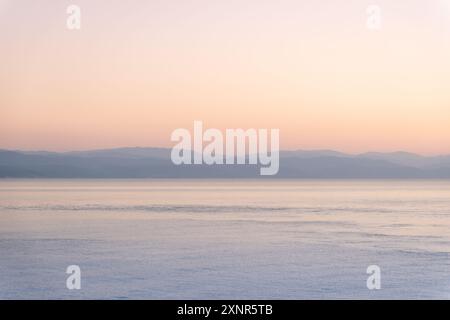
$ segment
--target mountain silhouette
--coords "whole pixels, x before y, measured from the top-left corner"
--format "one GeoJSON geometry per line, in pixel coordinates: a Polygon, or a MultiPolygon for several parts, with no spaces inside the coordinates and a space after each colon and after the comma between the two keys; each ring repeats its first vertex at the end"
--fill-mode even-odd
{"type": "Polygon", "coordinates": [[[133,147],[84,151],[60,152],[36,151],[20,151],[0,150],[0,178],[237,178],[262,178],[269,179],[273,178],[294,179],[450,179],[450,156],[446,155],[429,157],[405,152],[382,153],[374,152],[352,155],[330,150],[312,150],[280,151],[280,168],[278,174],[274,176],[259,176],[259,165],[174,165],[170,158],[171,149],[159,148],[145,148],[133,147]]]}

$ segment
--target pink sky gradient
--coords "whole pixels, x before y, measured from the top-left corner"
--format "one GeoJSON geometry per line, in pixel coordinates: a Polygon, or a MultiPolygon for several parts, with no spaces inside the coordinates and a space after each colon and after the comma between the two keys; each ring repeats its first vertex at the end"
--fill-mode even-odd
{"type": "Polygon", "coordinates": [[[279,128],[281,149],[332,149],[349,152],[404,150],[424,154],[450,154],[450,0],[344,1],[261,0],[97,1],[0,0],[0,148],[36,150],[72,150],[132,146],[152,146],[171,147],[170,132],[179,127],[192,128],[193,120],[201,120],[207,128],[279,128]],[[366,29],[366,7],[374,2],[383,9],[383,26],[379,32],[366,29]],[[66,6],[78,4],[82,11],[82,28],[78,31],[66,30],[66,6]]]}

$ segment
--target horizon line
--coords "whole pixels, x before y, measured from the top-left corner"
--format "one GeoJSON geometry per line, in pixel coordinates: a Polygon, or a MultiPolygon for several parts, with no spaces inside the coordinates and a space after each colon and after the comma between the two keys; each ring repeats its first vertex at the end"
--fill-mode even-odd
{"type": "MultiPolygon", "coordinates": [[[[373,150],[355,153],[351,152],[347,152],[334,149],[325,149],[321,148],[317,149],[305,149],[297,148],[295,149],[279,149],[279,152],[330,152],[339,153],[345,155],[354,156],[358,156],[372,153],[387,154],[406,154],[424,157],[429,157],[450,156],[450,153],[426,154],[402,150],[401,149],[394,151],[373,151],[373,150]]],[[[33,149],[14,149],[4,148],[0,147],[0,151],[19,152],[23,153],[28,152],[38,153],[40,152],[61,154],[68,153],[84,152],[105,151],[123,149],[155,149],[170,150],[174,148],[168,147],[138,146],[122,146],[120,147],[102,147],[90,149],[80,149],[61,151],[55,150],[33,149]]]]}

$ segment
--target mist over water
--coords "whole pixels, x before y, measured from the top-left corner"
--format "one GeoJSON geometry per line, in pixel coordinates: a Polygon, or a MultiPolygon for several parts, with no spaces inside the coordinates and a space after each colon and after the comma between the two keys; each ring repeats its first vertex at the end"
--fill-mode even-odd
{"type": "Polygon", "coordinates": [[[0,299],[25,298],[88,298],[213,299],[388,298],[421,298],[450,299],[450,181],[416,180],[283,180],[271,181],[231,180],[0,180],[0,299]],[[82,290],[70,291],[65,287],[68,265],[79,265],[82,271],[82,290]],[[368,265],[377,265],[381,267],[382,290],[368,290],[366,286],[368,265]]]}

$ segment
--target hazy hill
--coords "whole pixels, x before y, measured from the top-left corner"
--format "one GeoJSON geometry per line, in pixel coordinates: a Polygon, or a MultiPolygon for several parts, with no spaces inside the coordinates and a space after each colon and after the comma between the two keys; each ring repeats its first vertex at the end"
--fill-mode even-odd
{"type": "MultiPolygon", "coordinates": [[[[67,152],[61,153],[41,151],[37,152],[16,151],[0,150],[0,178],[261,178],[258,166],[248,165],[187,165],[177,166],[173,165],[170,159],[170,149],[158,148],[119,148],[115,149],[67,152]]],[[[330,150],[308,151],[280,151],[280,169],[277,176],[266,176],[262,178],[354,179],[373,178],[406,178],[415,179],[438,178],[450,178],[450,156],[426,157],[405,152],[385,153],[366,153],[358,155],[351,155],[330,150]]]]}

